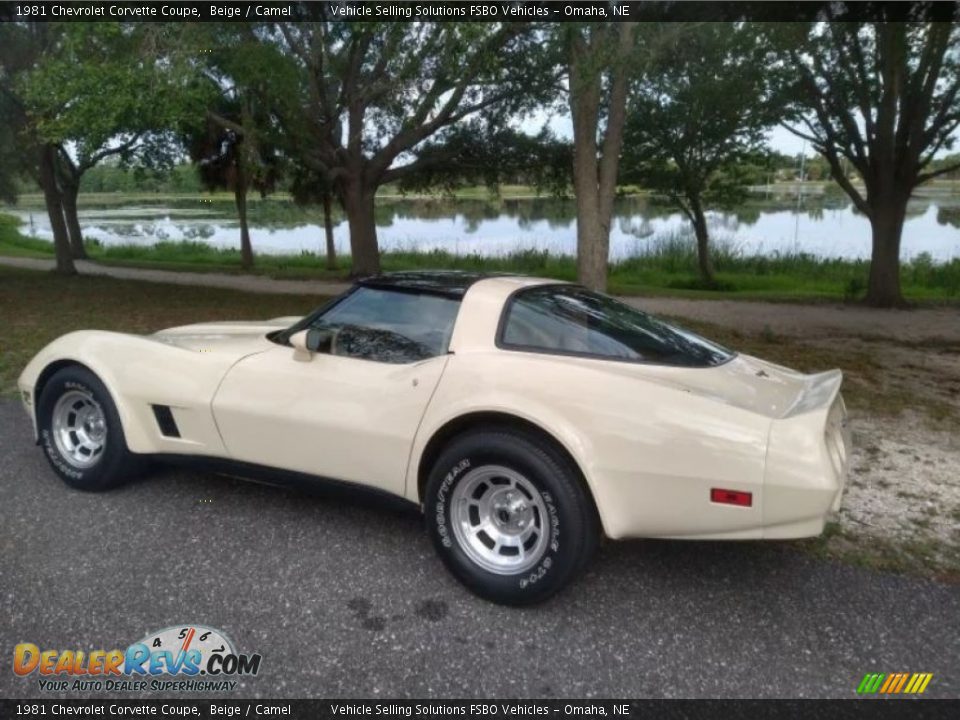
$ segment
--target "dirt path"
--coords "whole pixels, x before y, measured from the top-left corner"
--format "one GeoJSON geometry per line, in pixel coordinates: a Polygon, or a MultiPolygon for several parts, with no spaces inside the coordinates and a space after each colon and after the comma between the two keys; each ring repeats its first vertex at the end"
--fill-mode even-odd
{"type": "MultiPolygon", "coordinates": [[[[91,261],[74,261],[78,272],[85,275],[101,275],[115,278],[181,285],[213,287],[263,293],[336,295],[350,288],[349,283],[314,280],[283,280],[263,276],[205,272],[185,272],[140,268],[134,268],[102,265],[91,261]]],[[[56,261],[36,258],[0,257],[0,265],[37,270],[53,270],[56,261]]]]}
{"type": "MultiPolygon", "coordinates": [[[[932,340],[960,341],[960,308],[945,308],[893,311],[832,304],[775,303],[733,300],[700,300],[654,297],[624,298],[630,304],[656,314],[684,317],[755,333],[763,332],[766,327],[774,329],[778,335],[797,337],[850,336],[877,336],[894,337],[901,341],[918,342],[932,340]]],[[[225,288],[264,293],[317,294],[332,295],[341,293],[349,287],[348,283],[313,280],[287,280],[251,275],[174,271],[106,266],[88,261],[76,261],[79,273],[152,282],[225,288]]],[[[44,259],[0,257],[0,264],[36,270],[53,270],[54,261],[44,259]]]]}

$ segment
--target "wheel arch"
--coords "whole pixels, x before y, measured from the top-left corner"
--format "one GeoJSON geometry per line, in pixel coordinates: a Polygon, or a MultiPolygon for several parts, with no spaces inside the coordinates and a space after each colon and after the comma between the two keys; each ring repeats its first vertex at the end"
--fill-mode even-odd
{"type": "Polygon", "coordinates": [[[56,372],[69,367],[78,367],[90,372],[104,382],[98,373],[86,364],[77,360],[65,358],[53,361],[47,364],[40,372],[34,384],[33,394],[35,399],[38,400],[46,385],[56,372]]]}
{"type": "Polygon", "coordinates": [[[551,432],[531,420],[504,411],[473,411],[458,416],[449,420],[432,433],[419,457],[417,467],[417,501],[422,504],[426,484],[431,468],[444,447],[455,437],[464,433],[483,428],[508,428],[545,443],[565,460],[576,473],[591,503],[593,510],[602,523],[602,518],[591,485],[581,464],[567,446],[551,432]]]}
{"type": "Polygon", "coordinates": [[[110,380],[86,363],[73,358],[61,358],[52,361],[45,365],[38,375],[33,387],[33,403],[32,410],[36,434],[35,441],[39,444],[39,418],[37,414],[39,410],[40,398],[47,384],[54,375],[61,370],[72,367],[80,368],[90,373],[102,383],[115,407],[125,436],[130,419],[125,416],[124,408],[117,401],[117,395],[111,386],[110,380]]]}

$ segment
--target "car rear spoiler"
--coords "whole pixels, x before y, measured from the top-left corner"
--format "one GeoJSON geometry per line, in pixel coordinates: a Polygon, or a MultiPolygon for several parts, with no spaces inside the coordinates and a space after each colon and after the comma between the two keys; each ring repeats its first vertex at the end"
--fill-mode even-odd
{"type": "Polygon", "coordinates": [[[814,411],[829,409],[838,393],[843,379],[842,371],[836,369],[828,371],[805,376],[803,387],[797,395],[794,401],[786,411],[782,417],[786,418],[793,417],[814,411]]]}

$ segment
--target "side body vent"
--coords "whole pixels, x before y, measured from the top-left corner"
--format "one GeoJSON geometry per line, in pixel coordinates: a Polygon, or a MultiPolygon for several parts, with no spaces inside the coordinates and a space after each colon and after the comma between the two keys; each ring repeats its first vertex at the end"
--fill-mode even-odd
{"type": "Polygon", "coordinates": [[[180,438],[180,433],[169,406],[161,405],[152,405],[153,412],[162,435],[167,437],[180,438]]]}

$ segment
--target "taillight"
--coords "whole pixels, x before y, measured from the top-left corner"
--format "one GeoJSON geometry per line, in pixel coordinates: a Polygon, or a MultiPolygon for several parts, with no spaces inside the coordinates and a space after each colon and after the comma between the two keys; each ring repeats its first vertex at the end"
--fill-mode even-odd
{"type": "Polygon", "coordinates": [[[711,502],[744,507],[752,507],[752,493],[726,489],[712,488],[710,495],[711,502]]]}

